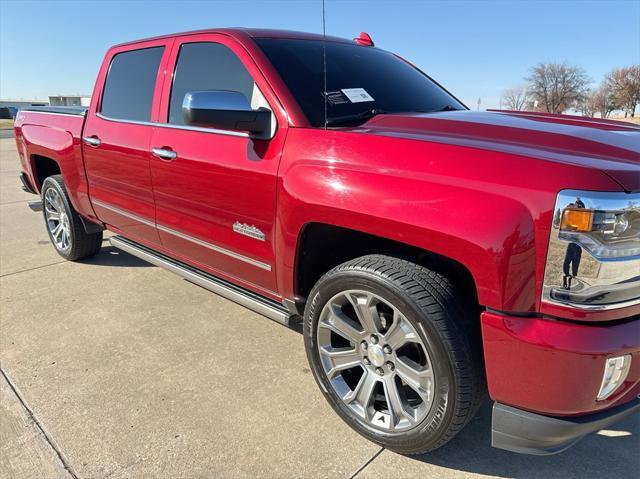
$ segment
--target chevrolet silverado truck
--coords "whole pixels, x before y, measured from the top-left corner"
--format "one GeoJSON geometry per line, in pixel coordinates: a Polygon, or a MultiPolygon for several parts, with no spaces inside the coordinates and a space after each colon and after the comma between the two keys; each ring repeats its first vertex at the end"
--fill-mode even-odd
{"type": "Polygon", "coordinates": [[[301,328],[308,360],[319,388],[337,414],[362,436],[405,455],[430,451],[446,443],[473,418],[487,392],[493,401],[492,442],[495,447],[523,453],[548,454],[562,451],[586,435],[640,410],[640,127],[610,120],[530,112],[472,111],[409,61],[376,47],[366,33],[353,40],[295,32],[229,28],[169,35],[113,46],[103,59],[89,108],[24,108],[18,113],[15,130],[24,190],[40,195],[45,226],[59,255],[74,262],[99,253],[106,229],[112,246],[162,267],[276,321],[301,328]]]}

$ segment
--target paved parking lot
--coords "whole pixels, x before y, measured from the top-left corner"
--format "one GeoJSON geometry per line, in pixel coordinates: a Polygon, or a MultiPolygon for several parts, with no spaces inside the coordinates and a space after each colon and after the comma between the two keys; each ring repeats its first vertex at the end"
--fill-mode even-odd
{"type": "Polygon", "coordinates": [[[31,213],[26,204],[35,198],[22,192],[17,182],[18,162],[13,139],[1,139],[0,177],[0,478],[125,478],[258,477],[291,478],[315,477],[362,478],[535,478],[640,477],[640,420],[636,417],[591,437],[561,455],[546,457],[521,456],[490,448],[490,406],[488,402],[468,428],[448,445],[426,456],[405,457],[386,451],[360,437],[339,420],[321,396],[307,366],[300,334],[110,247],[106,241],[100,256],[81,263],[64,263],[49,244],[40,214],[31,213]]]}

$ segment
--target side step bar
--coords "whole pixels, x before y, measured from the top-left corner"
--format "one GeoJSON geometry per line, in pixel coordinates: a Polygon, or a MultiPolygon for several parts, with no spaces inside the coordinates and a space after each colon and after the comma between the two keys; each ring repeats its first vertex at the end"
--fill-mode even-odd
{"type": "Polygon", "coordinates": [[[152,264],[166,269],[182,277],[186,280],[222,296],[279,323],[289,326],[291,314],[283,305],[237,286],[158,252],[120,236],[114,236],[109,239],[112,246],[128,253],[152,264]]]}

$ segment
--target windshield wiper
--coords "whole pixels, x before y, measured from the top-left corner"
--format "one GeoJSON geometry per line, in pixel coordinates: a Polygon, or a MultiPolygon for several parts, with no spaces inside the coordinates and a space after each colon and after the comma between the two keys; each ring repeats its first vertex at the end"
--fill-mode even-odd
{"type": "Polygon", "coordinates": [[[381,109],[371,109],[355,114],[336,117],[331,118],[327,118],[326,123],[327,126],[333,126],[344,123],[363,122],[377,115],[386,113],[386,111],[381,109]]]}
{"type": "Polygon", "coordinates": [[[432,112],[438,112],[453,111],[457,111],[461,109],[459,108],[457,108],[451,105],[448,104],[443,107],[437,110],[433,110],[432,112]]]}

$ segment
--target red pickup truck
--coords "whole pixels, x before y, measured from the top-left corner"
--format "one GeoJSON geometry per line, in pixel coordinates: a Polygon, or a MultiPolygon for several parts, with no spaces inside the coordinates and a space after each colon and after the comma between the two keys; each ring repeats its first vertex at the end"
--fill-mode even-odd
{"type": "Polygon", "coordinates": [[[294,32],[230,28],[175,34],[118,45],[108,51],[100,68],[89,108],[27,108],[18,112],[15,129],[24,189],[41,196],[45,225],[55,249],[65,258],[78,261],[100,252],[104,229],[112,231],[111,244],[284,324],[301,326],[311,370],[330,405],[356,432],[385,447],[406,454],[426,452],[445,444],[471,420],[487,390],[493,402],[492,442],[498,448],[533,454],[559,453],[584,436],[640,410],[640,130],[631,123],[529,112],[473,112],[423,72],[399,56],[377,48],[366,33],[352,40],[294,32]]]}

